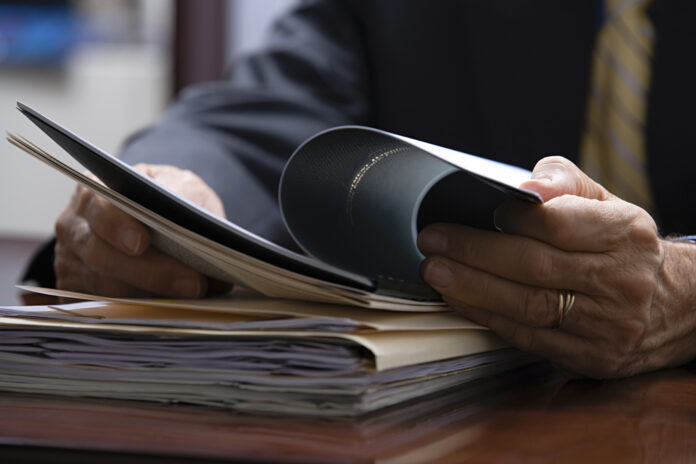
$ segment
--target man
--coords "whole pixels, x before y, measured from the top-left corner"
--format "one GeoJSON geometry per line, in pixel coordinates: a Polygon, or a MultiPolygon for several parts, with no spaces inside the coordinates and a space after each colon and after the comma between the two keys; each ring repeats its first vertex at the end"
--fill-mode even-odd
{"type": "MultiPolygon", "coordinates": [[[[236,61],[229,80],[189,89],[158,125],[132,139],[122,155],[154,178],[235,223],[282,244],[291,243],[280,222],[275,196],[279,174],[286,158],[301,141],[320,130],[340,124],[362,124],[530,168],[542,154],[564,154],[540,160],[525,187],[538,192],[546,202],[541,207],[508,202],[495,211],[495,226],[504,233],[450,224],[431,225],[419,235],[419,245],[426,257],[421,274],[454,309],[489,327],[513,345],[545,357],[571,371],[597,377],[621,376],[686,362],[696,357],[696,246],[664,239],[658,234],[696,231],[696,216],[691,213],[696,192],[689,168],[696,144],[690,133],[696,100],[694,63],[683,53],[696,43],[690,19],[696,16],[696,4],[688,0],[657,0],[647,9],[640,0],[589,0],[471,1],[307,1],[278,23],[264,51],[236,61]],[[600,175],[611,174],[603,150],[622,152],[625,144],[634,172],[626,168],[631,183],[608,177],[616,190],[641,200],[641,206],[620,199],[586,176],[573,163],[580,153],[600,175]],[[615,105],[630,85],[644,100],[615,105]],[[617,33],[629,59],[626,66],[611,44],[617,33]],[[640,131],[638,141],[626,137],[613,131],[640,131]]],[[[183,297],[204,296],[209,288],[206,278],[150,247],[146,228],[80,187],[56,224],[55,270],[57,287],[106,294],[134,295],[144,291],[183,297]]]]}

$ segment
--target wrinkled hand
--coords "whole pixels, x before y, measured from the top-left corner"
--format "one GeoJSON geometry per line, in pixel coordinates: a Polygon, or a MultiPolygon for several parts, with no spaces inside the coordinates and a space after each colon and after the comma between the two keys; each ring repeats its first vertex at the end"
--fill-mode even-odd
{"type": "MultiPolygon", "coordinates": [[[[69,203],[56,222],[55,270],[57,288],[98,294],[104,296],[123,296],[132,297],[152,294],[185,298],[203,297],[209,290],[209,282],[204,276],[183,264],[151,247],[148,231],[144,225],[85,187],[78,186],[69,203]]],[[[223,204],[213,190],[201,179],[193,173],[170,166],[138,164],[136,168],[172,190],[217,215],[224,216],[223,204]]]]}
{"type": "Polygon", "coordinates": [[[419,247],[427,257],[421,268],[423,278],[437,290],[454,310],[491,329],[514,346],[539,355],[572,372],[594,377],[616,377],[683,363],[696,357],[696,246],[660,239],[655,222],[647,212],[614,196],[586,176],[566,158],[551,157],[540,160],[530,180],[521,186],[541,194],[545,204],[537,205],[515,200],[504,204],[495,212],[495,223],[502,233],[449,224],[438,224],[427,227],[419,237],[419,247]],[[562,288],[574,291],[576,301],[559,328],[559,292],[562,288]]]}

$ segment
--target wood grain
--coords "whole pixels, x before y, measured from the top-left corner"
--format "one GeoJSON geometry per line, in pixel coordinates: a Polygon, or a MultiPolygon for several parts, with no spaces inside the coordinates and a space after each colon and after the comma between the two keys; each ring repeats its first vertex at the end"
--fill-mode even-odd
{"type": "Polygon", "coordinates": [[[157,462],[168,457],[179,463],[222,460],[288,462],[511,462],[615,462],[696,462],[696,370],[688,368],[666,370],[622,380],[608,381],[567,380],[542,365],[355,420],[322,420],[293,417],[255,416],[189,406],[0,394],[0,456],[25,456],[25,462],[42,462],[42,456],[66,455],[66,463],[86,452],[114,458],[129,454],[140,462],[157,462]]]}
{"type": "MultiPolygon", "coordinates": [[[[543,364],[354,420],[321,420],[296,417],[257,416],[188,406],[0,393],[0,462],[27,463],[50,462],[122,462],[127,459],[129,463],[253,461],[262,462],[498,462],[573,463],[696,462],[696,366],[665,370],[621,380],[607,381],[568,380],[543,364]]],[[[0,240],[0,304],[20,304],[20,298],[12,285],[38,242],[26,240],[0,240]]]]}

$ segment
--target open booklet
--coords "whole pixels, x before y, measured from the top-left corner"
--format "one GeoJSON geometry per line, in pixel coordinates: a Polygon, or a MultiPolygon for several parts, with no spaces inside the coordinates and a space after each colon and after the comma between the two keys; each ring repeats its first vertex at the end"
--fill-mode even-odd
{"type": "Polygon", "coordinates": [[[442,305],[437,296],[418,276],[418,267],[423,258],[416,246],[417,232],[427,224],[446,221],[485,227],[489,225],[492,208],[507,195],[535,203],[543,201],[536,193],[517,187],[531,175],[527,170],[366,127],[346,126],[329,129],[310,138],[295,151],[284,169],[279,188],[279,200],[282,214],[289,232],[307,254],[303,255],[279,246],[199,207],[23,104],[18,103],[18,109],[104,184],[99,183],[64,164],[25,138],[8,133],[11,143],[99,194],[150,227],[155,246],[209,276],[256,290],[268,296],[396,310],[438,310],[442,305]]]}

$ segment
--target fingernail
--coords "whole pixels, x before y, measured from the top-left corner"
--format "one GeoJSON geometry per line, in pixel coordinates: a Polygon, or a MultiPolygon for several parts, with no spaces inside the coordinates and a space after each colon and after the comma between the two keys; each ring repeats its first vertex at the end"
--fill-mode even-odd
{"type": "Polygon", "coordinates": [[[545,184],[551,184],[554,179],[554,172],[542,171],[538,171],[540,172],[535,172],[530,176],[530,180],[545,184]]]}
{"type": "Polygon", "coordinates": [[[196,278],[190,278],[182,278],[176,279],[173,283],[173,293],[178,296],[182,298],[197,298],[202,296],[202,279],[196,278]]]}
{"type": "Polygon", "coordinates": [[[539,161],[534,168],[530,178],[543,183],[552,183],[557,176],[563,172],[563,165],[557,161],[557,157],[548,157],[539,161]]]}
{"type": "Polygon", "coordinates": [[[418,247],[423,254],[443,254],[447,249],[447,236],[439,231],[433,230],[426,230],[421,233],[418,238],[418,247]]]}
{"type": "Polygon", "coordinates": [[[424,280],[434,287],[447,287],[452,283],[454,276],[450,269],[445,265],[436,261],[432,261],[427,263],[424,270],[424,280]]]}
{"type": "Polygon", "coordinates": [[[141,242],[141,234],[136,231],[132,229],[122,229],[119,233],[119,242],[128,252],[133,253],[138,253],[141,242]]]}

